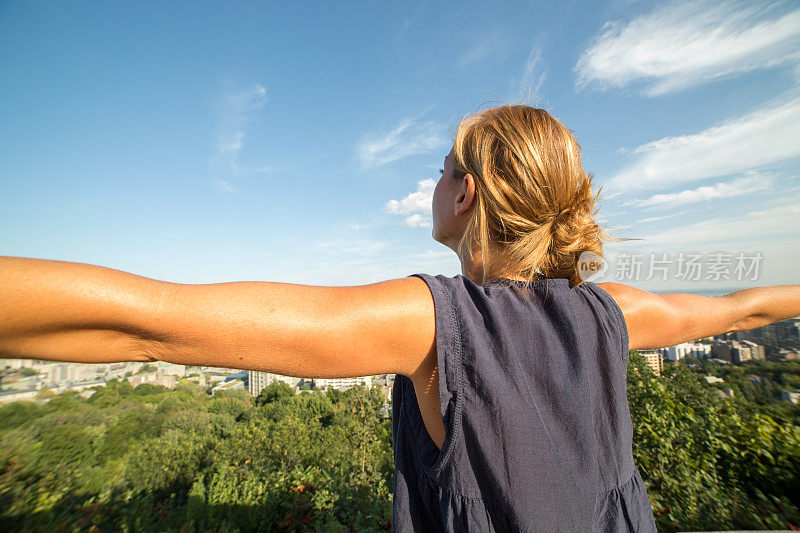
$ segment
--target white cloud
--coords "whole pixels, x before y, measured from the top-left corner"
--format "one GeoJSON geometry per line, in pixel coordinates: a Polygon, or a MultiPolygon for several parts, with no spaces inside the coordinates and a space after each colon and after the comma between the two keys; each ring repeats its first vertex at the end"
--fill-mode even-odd
{"type": "Polygon", "coordinates": [[[741,247],[756,246],[771,238],[783,238],[788,243],[796,241],[800,222],[800,195],[788,200],[794,200],[794,203],[746,212],[742,211],[723,216],[707,219],[643,236],[645,241],[632,243],[630,247],[657,247],[665,251],[676,250],[708,249],[722,245],[736,245],[741,247]]]}
{"type": "Polygon", "coordinates": [[[217,180],[215,179],[211,181],[213,185],[224,192],[231,193],[238,192],[232,185],[229,181],[223,180],[217,180]]]}
{"type": "Polygon", "coordinates": [[[669,213],[671,214],[661,216],[649,217],[638,220],[639,223],[646,223],[653,222],[670,218],[677,216],[677,213],[669,213]]]}
{"type": "Polygon", "coordinates": [[[319,248],[331,249],[335,251],[337,255],[346,254],[361,256],[374,256],[388,247],[388,243],[381,241],[366,239],[346,239],[342,237],[337,237],[324,242],[318,243],[319,248]]]}
{"type": "Polygon", "coordinates": [[[267,92],[265,87],[257,83],[252,88],[245,90],[228,94],[226,97],[230,119],[237,124],[254,119],[256,113],[262,109],[267,101],[267,92]]]}
{"type": "Polygon", "coordinates": [[[800,10],[781,11],[786,2],[761,2],[700,0],[667,3],[647,14],[626,22],[615,21],[606,23],[575,66],[578,89],[593,85],[603,88],[614,87],[620,88],[636,82],[644,83],[643,92],[649,96],[657,96],[758,69],[800,61],[800,10]]]}
{"type": "Polygon", "coordinates": [[[747,176],[736,179],[729,182],[719,182],[714,184],[672,193],[657,194],[645,199],[626,202],[620,205],[634,205],[640,207],[649,207],[653,206],[668,207],[680,206],[700,202],[705,202],[717,199],[750,194],[768,188],[772,181],[769,176],[750,171],[747,176]]]}
{"type": "Polygon", "coordinates": [[[282,165],[266,165],[251,167],[244,167],[240,166],[237,161],[236,170],[237,173],[262,174],[269,174],[284,171],[290,168],[282,165]]]}
{"type": "Polygon", "coordinates": [[[357,231],[360,231],[374,226],[374,224],[372,223],[347,223],[346,226],[349,229],[357,231]]]}
{"type": "Polygon", "coordinates": [[[355,150],[363,168],[378,166],[398,160],[409,155],[427,153],[437,150],[443,150],[448,143],[443,133],[443,126],[433,121],[418,121],[414,118],[408,118],[401,121],[399,125],[387,132],[376,134],[367,135],[356,145],[355,150]]]}
{"type": "Polygon", "coordinates": [[[664,138],[640,146],[629,152],[636,160],[614,176],[604,187],[604,191],[613,192],[612,197],[632,189],[656,188],[713,177],[740,174],[748,170],[778,163],[800,155],[800,90],[796,89],[786,93],[777,99],[739,118],[733,119],[695,134],[664,138]]]}
{"type": "Polygon", "coordinates": [[[541,47],[535,47],[530,53],[526,62],[522,78],[520,82],[520,89],[525,91],[528,94],[538,95],[542,86],[546,79],[550,68],[543,65],[542,55],[542,51],[541,47]]]}
{"type": "Polygon", "coordinates": [[[430,178],[418,182],[416,191],[411,193],[399,200],[392,199],[386,203],[385,208],[388,213],[402,215],[411,215],[406,217],[404,221],[405,225],[412,227],[430,227],[432,222],[430,217],[431,213],[433,195],[436,184],[435,180],[430,178]]]}
{"type": "Polygon", "coordinates": [[[433,193],[436,186],[436,181],[430,178],[418,182],[416,191],[399,200],[391,200],[386,204],[386,208],[389,213],[398,214],[408,214],[416,212],[426,213],[430,213],[432,204],[433,193]]]}
{"type": "MultiPolygon", "coordinates": [[[[543,44],[538,44],[532,47],[529,53],[522,71],[519,78],[515,77],[511,79],[510,83],[512,94],[504,100],[511,101],[519,101],[531,105],[530,98],[538,98],[541,88],[546,80],[549,72],[549,68],[545,63],[543,59],[543,44]]],[[[538,42],[544,42],[544,36],[539,36],[538,42]]]]}
{"type": "MultiPolygon", "coordinates": [[[[267,101],[267,92],[265,87],[257,83],[251,88],[229,93],[222,97],[220,108],[221,120],[220,131],[217,136],[217,151],[211,162],[215,166],[225,165],[228,171],[235,174],[242,170],[238,163],[238,157],[243,148],[245,135],[244,131],[246,123],[254,121],[258,119],[259,112],[265,105],[267,101]]],[[[256,173],[261,169],[255,169],[256,173]]]]}
{"type": "Polygon", "coordinates": [[[414,214],[407,217],[404,222],[407,226],[412,227],[431,227],[431,219],[420,214],[414,214]]]}
{"type": "Polygon", "coordinates": [[[244,133],[237,131],[232,133],[219,136],[217,144],[217,158],[228,157],[235,159],[243,145],[244,133]]]}
{"type": "Polygon", "coordinates": [[[485,37],[481,40],[465,53],[461,57],[457,62],[457,68],[461,69],[471,64],[481,60],[500,50],[506,45],[501,35],[496,32],[485,37]]]}

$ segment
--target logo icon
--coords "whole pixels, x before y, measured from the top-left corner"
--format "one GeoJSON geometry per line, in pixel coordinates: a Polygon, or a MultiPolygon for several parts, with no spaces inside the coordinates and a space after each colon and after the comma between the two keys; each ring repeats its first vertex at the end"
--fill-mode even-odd
{"type": "Polygon", "coordinates": [[[591,281],[604,275],[608,267],[608,264],[602,256],[591,251],[583,251],[580,255],[577,263],[578,275],[582,281],[591,281]]]}

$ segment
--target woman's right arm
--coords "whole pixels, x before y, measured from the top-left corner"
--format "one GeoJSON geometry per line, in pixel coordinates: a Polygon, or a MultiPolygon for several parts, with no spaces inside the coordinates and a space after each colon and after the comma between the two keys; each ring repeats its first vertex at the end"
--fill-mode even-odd
{"type": "Polygon", "coordinates": [[[619,283],[607,282],[597,284],[609,293],[621,308],[627,325],[630,350],[666,347],[701,338],[736,331],[745,331],[790,318],[800,316],[800,285],[781,285],[743,289],[723,296],[711,297],[681,293],[656,294],[619,283]]]}
{"type": "Polygon", "coordinates": [[[400,373],[416,381],[430,377],[431,366],[436,363],[434,302],[427,284],[416,276],[357,286],[321,286],[255,281],[197,284],[169,283],[98,265],[44,259],[0,256],[0,358],[24,358],[83,363],[106,363],[122,361],[162,361],[185,365],[211,366],[276,373],[297,377],[330,378],[400,373]]]}

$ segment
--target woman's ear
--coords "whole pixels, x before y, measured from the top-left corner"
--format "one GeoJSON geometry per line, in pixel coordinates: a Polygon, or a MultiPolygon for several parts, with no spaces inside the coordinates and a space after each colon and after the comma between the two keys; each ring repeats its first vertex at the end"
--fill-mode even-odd
{"type": "Polygon", "coordinates": [[[455,210],[455,215],[463,215],[468,213],[473,207],[475,198],[475,185],[474,180],[471,174],[467,174],[460,180],[461,184],[461,188],[456,199],[455,210]]]}

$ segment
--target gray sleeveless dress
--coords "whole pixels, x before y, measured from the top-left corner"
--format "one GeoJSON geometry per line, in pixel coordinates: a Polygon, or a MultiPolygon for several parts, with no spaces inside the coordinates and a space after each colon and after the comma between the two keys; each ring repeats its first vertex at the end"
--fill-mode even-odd
{"type": "Polygon", "coordinates": [[[552,278],[528,284],[503,280],[480,286],[463,276],[413,274],[427,282],[434,301],[439,374],[440,406],[447,435],[441,452],[425,429],[411,379],[398,373],[393,388],[393,447],[395,470],[392,531],[570,531],[656,531],[650,501],[632,455],[632,425],[626,397],[628,334],[623,314],[611,296],[592,281],[570,288],[567,278],[552,278]]]}

